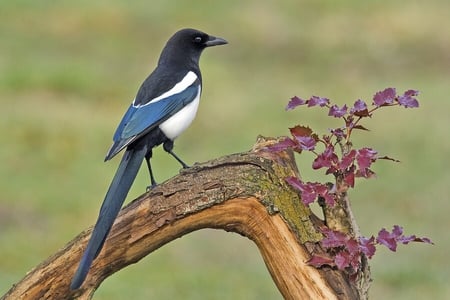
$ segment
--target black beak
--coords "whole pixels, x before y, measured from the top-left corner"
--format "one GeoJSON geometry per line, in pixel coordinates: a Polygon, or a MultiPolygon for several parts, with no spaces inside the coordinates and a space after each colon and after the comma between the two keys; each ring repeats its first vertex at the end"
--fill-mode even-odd
{"type": "Polygon", "coordinates": [[[225,40],[219,37],[209,36],[209,38],[207,42],[205,42],[205,46],[208,47],[214,46],[227,44],[228,42],[225,40]]]}

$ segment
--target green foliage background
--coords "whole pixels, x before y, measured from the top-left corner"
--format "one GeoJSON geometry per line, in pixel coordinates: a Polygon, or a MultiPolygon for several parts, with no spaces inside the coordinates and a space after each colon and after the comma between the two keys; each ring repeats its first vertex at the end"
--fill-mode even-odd
{"type": "MultiPolygon", "coordinates": [[[[351,195],[355,213],[364,233],[369,235],[384,227],[391,228],[393,224],[404,225],[406,233],[430,237],[437,245],[416,244],[398,249],[398,255],[381,249],[372,262],[373,279],[372,299],[450,299],[448,248],[449,249],[450,174],[448,170],[450,153],[450,2],[446,0],[418,1],[236,1],[60,1],[0,0],[0,237],[0,295],[5,292],[28,271],[60,248],[82,230],[94,223],[103,197],[118,163],[117,159],[105,164],[103,159],[116,126],[144,78],[153,69],[161,49],[168,37],[180,27],[193,27],[226,38],[230,45],[206,50],[201,61],[204,80],[202,103],[195,124],[176,142],[176,151],[188,162],[204,161],[223,155],[250,149],[257,135],[276,136],[287,134],[287,128],[301,122],[319,131],[338,125],[317,110],[283,111],[289,97],[317,95],[331,98],[340,104],[351,103],[359,98],[369,101],[376,91],[392,86],[401,91],[412,88],[421,90],[419,110],[386,109],[364,124],[372,130],[355,136],[355,146],[371,145],[382,154],[401,159],[399,164],[381,161],[374,167],[379,179],[359,182],[351,195]]],[[[214,230],[204,230],[182,238],[107,280],[96,293],[94,299],[281,299],[253,243],[239,236],[214,230]]],[[[154,156],[154,169],[160,182],[178,173],[179,165],[159,149],[154,156]]],[[[128,199],[143,193],[149,177],[143,167],[128,199]]],[[[302,175],[313,180],[320,177],[310,171],[310,156],[299,156],[302,175]]]]}

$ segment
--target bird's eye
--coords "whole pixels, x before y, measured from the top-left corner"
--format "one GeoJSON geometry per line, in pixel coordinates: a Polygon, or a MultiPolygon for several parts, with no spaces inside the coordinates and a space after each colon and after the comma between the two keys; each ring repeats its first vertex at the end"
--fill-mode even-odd
{"type": "Polygon", "coordinates": [[[202,41],[202,37],[198,36],[194,38],[194,42],[199,43],[203,42],[202,41]]]}

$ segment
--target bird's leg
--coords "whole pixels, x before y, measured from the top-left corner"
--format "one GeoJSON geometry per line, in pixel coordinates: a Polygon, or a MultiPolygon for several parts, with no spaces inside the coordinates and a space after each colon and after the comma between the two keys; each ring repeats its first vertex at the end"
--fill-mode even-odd
{"type": "Polygon", "coordinates": [[[151,185],[147,187],[147,191],[148,191],[154,188],[157,184],[154,177],[151,166],[150,161],[150,160],[152,156],[152,150],[150,150],[145,156],[145,158],[149,172],[150,175],[151,185]]]}
{"type": "Polygon", "coordinates": [[[172,140],[166,140],[163,145],[164,150],[173,156],[182,166],[185,170],[186,169],[190,167],[185,163],[172,151],[173,149],[174,144],[172,140]]]}

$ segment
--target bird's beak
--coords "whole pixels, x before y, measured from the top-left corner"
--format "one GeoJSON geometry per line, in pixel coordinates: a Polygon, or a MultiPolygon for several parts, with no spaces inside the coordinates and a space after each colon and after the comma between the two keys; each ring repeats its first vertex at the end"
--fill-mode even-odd
{"type": "Polygon", "coordinates": [[[207,42],[205,42],[205,46],[208,47],[214,46],[227,44],[228,42],[226,40],[219,37],[210,36],[207,42]]]}

